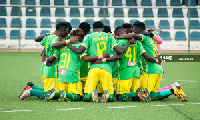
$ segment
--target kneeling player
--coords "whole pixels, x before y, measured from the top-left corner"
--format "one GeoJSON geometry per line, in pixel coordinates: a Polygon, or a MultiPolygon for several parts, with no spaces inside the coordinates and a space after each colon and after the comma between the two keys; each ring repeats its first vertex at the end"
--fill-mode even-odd
{"type": "MultiPolygon", "coordinates": [[[[122,58],[119,63],[120,63],[119,74],[119,79],[117,93],[117,99],[123,101],[127,99],[128,98],[133,98],[138,96],[140,98],[144,101],[146,100],[144,96],[140,92],[139,90],[137,96],[134,93],[135,97],[130,95],[134,95],[129,92],[135,92],[137,91],[139,87],[140,81],[139,76],[140,78],[140,70],[138,66],[139,56],[141,55],[145,57],[148,60],[152,62],[156,62],[159,63],[158,59],[156,59],[147,54],[143,47],[142,46],[140,41],[138,41],[136,42],[138,43],[129,45],[127,49],[123,54],[122,58]],[[125,93],[128,93],[127,96],[121,95],[125,93]]],[[[115,29],[115,34],[116,36],[120,36],[126,34],[125,29],[120,26],[115,29]]],[[[121,47],[125,45],[128,41],[127,39],[118,39],[118,45],[121,47]]]]}
{"type": "MultiPolygon", "coordinates": [[[[60,97],[59,101],[61,101],[65,100],[66,97],[69,98],[73,98],[74,94],[83,96],[82,95],[82,84],[80,80],[80,62],[79,55],[71,50],[66,46],[62,46],[61,48],[57,48],[54,53],[55,54],[46,60],[49,61],[53,61],[57,59],[55,58],[59,59],[58,72],[58,77],[59,77],[58,81],[60,92],[60,97]],[[65,92],[70,93],[71,95],[66,94],[65,92]],[[67,96],[65,95],[69,95],[67,96]]],[[[83,41],[84,33],[82,30],[83,29],[75,29],[72,34],[72,39],[74,35],[75,36],[79,36],[80,40],[79,42],[83,41]]],[[[70,44],[78,49],[80,47],[80,43],[75,43],[77,44],[70,44]]],[[[50,93],[49,97],[48,94],[45,99],[46,99],[47,102],[49,98],[51,98],[52,95],[50,93]]]]}

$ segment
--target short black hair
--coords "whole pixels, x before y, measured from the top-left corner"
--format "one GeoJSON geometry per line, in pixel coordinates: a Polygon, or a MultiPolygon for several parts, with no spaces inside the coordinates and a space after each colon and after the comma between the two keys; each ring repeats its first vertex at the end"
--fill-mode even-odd
{"type": "Polygon", "coordinates": [[[69,22],[59,22],[56,26],[56,30],[59,30],[64,28],[64,29],[68,28],[69,31],[71,25],[70,24],[69,22]]]}
{"type": "Polygon", "coordinates": [[[122,30],[123,30],[125,29],[121,26],[117,26],[114,32],[115,35],[122,30]]]}
{"type": "Polygon", "coordinates": [[[102,31],[107,33],[109,32],[112,33],[111,30],[110,26],[104,26],[104,31],[102,31]]]}
{"type": "Polygon", "coordinates": [[[128,23],[125,23],[121,26],[125,29],[132,28],[132,25],[128,23]]]}
{"type": "Polygon", "coordinates": [[[134,22],[133,27],[136,26],[134,27],[139,27],[143,29],[146,29],[146,27],[144,23],[139,21],[135,21],[137,22],[134,22]]]}
{"type": "Polygon", "coordinates": [[[93,28],[104,28],[104,24],[100,21],[97,21],[93,23],[93,28]]]}
{"type": "Polygon", "coordinates": [[[83,22],[79,25],[79,29],[80,27],[85,33],[85,34],[89,32],[91,28],[90,29],[90,24],[87,23],[89,22],[83,22]]]}
{"type": "Polygon", "coordinates": [[[65,23],[69,24],[68,31],[69,34],[72,29],[72,27],[70,23],[68,22],[65,23]]]}

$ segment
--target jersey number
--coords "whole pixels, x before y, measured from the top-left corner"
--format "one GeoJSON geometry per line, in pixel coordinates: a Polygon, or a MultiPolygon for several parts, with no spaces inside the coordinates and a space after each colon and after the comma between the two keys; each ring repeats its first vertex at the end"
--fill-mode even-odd
{"type": "Polygon", "coordinates": [[[101,43],[97,43],[97,52],[98,56],[102,55],[104,50],[106,50],[107,49],[106,42],[99,42],[101,43]],[[104,47],[102,48],[104,49],[100,49],[100,45],[102,45],[102,43],[104,47]]]}
{"type": "Polygon", "coordinates": [[[66,68],[68,68],[70,60],[70,54],[62,53],[61,56],[65,56],[64,60],[61,61],[65,64],[62,66],[60,66],[60,68],[64,68],[66,66],[66,68]],[[67,60],[67,64],[66,65],[66,60],[67,60]]]}
{"type": "Polygon", "coordinates": [[[129,58],[129,62],[136,62],[135,61],[135,46],[134,49],[134,56],[133,61],[131,61],[132,56],[131,53],[131,47],[128,47],[128,51],[127,49],[125,56],[129,58]]]}

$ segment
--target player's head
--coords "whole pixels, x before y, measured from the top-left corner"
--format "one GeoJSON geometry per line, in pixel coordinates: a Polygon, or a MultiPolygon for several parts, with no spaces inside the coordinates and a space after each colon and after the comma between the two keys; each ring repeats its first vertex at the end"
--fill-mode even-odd
{"type": "Polygon", "coordinates": [[[118,28],[117,26],[114,32],[115,36],[120,36],[124,34],[126,34],[126,33],[123,27],[122,26],[118,26],[118,28]]]}
{"type": "Polygon", "coordinates": [[[89,22],[83,22],[79,25],[79,29],[80,28],[84,31],[85,35],[89,34],[90,30],[90,24],[87,23],[89,22]]]}
{"type": "Polygon", "coordinates": [[[134,32],[133,31],[132,25],[128,23],[125,23],[121,26],[125,29],[126,33],[126,34],[134,32]]]}
{"type": "Polygon", "coordinates": [[[104,25],[101,21],[97,21],[93,23],[93,31],[96,32],[103,32],[104,30],[104,25]]]}
{"type": "Polygon", "coordinates": [[[70,23],[66,22],[59,22],[56,26],[56,31],[58,32],[59,36],[63,38],[67,37],[68,34],[71,27],[70,23]]]}
{"type": "Polygon", "coordinates": [[[80,28],[78,28],[72,31],[72,36],[75,37],[73,36],[78,37],[78,39],[81,43],[85,35],[85,32],[80,28]]]}
{"type": "Polygon", "coordinates": [[[104,26],[104,31],[102,32],[111,33],[112,33],[111,30],[110,26],[104,26]]]}
{"type": "Polygon", "coordinates": [[[135,21],[137,22],[134,22],[133,27],[133,32],[138,34],[144,30],[146,29],[146,27],[144,23],[139,21],[135,21]]]}

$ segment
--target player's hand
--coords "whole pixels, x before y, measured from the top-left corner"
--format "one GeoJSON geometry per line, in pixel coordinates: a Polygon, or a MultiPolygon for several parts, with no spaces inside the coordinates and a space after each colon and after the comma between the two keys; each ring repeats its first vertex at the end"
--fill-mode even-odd
{"type": "Polygon", "coordinates": [[[161,65],[161,59],[160,58],[156,58],[156,63],[161,65]]]}
{"type": "Polygon", "coordinates": [[[103,56],[103,58],[109,58],[110,57],[108,53],[104,53],[103,56]]]}
{"type": "Polygon", "coordinates": [[[150,36],[150,33],[152,32],[147,32],[146,30],[142,30],[144,31],[140,32],[140,34],[144,34],[146,36],[150,36]]]}
{"type": "Polygon", "coordinates": [[[136,44],[138,42],[133,38],[129,40],[130,44],[136,44]]]}
{"type": "Polygon", "coordinates": [[[109,32],[108,31],[108,35],[110,35],[114,36],[114,34],[113,34],[109,32]]]}
{"type": "Polygon", "coordinates": [[[72,37],[70,40],[70,43],[75,44],[75,43],[79,43],[79,40],[76,38],[72,37]]]}
{"type": "Polygon", "coordinates": [[[46,61],[46,66],[51,66],[55,63],[51,62],[46,61]]]}
{"type": "Polygon", "coordinates": [[[102,62],[100,59],[99,60],[95,60],[95,61],[91,63],[93,64],[101,64],[102,62]]]}
{"type": "Polygon", "coordinates": [[[118,39],[118,36],[114,36],[115,39],[118,39]]]}
{"type": "Polygon", "coordinates": [[[106,62],[106,58],[104,58],[100,60],[103,62],[106,62]]]}
{"type": "Polygon", "coordinates": [[[147,31],[149,32],[153,32],[155,29],[156,28],[152,29],[148,29],[147,31]]]}

